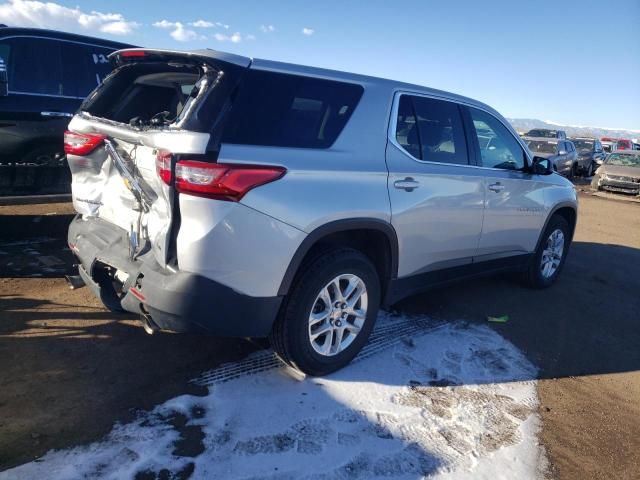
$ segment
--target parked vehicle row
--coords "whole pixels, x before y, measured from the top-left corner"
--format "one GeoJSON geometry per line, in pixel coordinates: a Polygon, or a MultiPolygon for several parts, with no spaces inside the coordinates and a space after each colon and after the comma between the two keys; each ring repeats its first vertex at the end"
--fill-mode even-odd
{"type": "Polygon", "coordinates": [[[640,144],[636,143],[631,139],[622,139],[607,137],[603,137],[600,139],[606,152],[609,153],[619,150],[640,150],[640,144]]]}
{"type": "Polygon", "coordinates": [[[64,155],[62,138],[69,121],[87,95],[96,88],[111,70],[107,56],[114,51],[131,45],[94,38],[54,31],[25,28],[12,28],[1,26],[0,31],[0,122],[0,195],[48,193],[68,193],[71,179],[64,155]]]}

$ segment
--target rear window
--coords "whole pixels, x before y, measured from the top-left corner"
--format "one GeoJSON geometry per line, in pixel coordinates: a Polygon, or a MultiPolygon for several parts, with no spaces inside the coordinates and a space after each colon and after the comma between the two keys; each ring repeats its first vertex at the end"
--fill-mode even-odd
{"type": "Polygon", "coordinates": [[[557,144],[548,142],[530,141],[526,143],[531,152],[536,153],[542,153],[555,154],[556,152],[557,144]]]}
{"type": "Polygon", "coordinates": [[[107,58],[113,49],[75,43],[70,43],[66,42],[62,44],[61,55],[63,70],[63,82],[69,95],[80,97],[86,97],[92,90],[98,86],[111,71],[111,66],[107,58]]]}
{"type": "Polygon", "coordinates": [[[526,136],[532,137],[549,138],[557,138],[559,133],[555,130],[538,129],[534,129],[527,132],[526,136]]]}
{"type": "Polygon", "coordinates": [[[200,81],[201,73],[197,67],[181,66],[172,67],[162,63],[142,64],[124,66],[102,86],[95,96],[89,97],[81,109],[95,116],[140,127],[147,126],[153,121],[159,126],[167,125],[175,121],[190,98],[195,85],[200,81]]]}
{"type": "Polygon", "coordinates": [[[223,143],[306,148],[328,148],[333,144],[347,123],[363,93],[363,86],[301,76],[254,70],[250,70],[242,83],[228,118],[222,139],[223,143]]]}

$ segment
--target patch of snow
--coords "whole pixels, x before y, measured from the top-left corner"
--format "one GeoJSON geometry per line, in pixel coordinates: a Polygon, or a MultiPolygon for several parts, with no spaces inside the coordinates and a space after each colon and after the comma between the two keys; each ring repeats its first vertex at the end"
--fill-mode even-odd
{"type": "Polygon", "coordinates": [[[388,348],[373,350],[339,372],[323,378],[294,379],[284,367],[273,365],[265,352],[240,364],[223,366],[224,373],[218,376],[215,370],[202,377],[210,385],[207,397],[181,396],[164,403],[130,424],[116,426],[103,441],[63,451],[53,451],[38,460],[0,474],[2,480],[25,478],[132,478],[139,474],[172,478],[271,478],[275,479],[394,478],[491,479],[540,477],[545,459],[536,437],[541,424],[537,413],[536,370],[517,349],[489,327],[459,322],[441,325],[421,319],[422,330],[393,336],[393,327],[407,324],[407,320],[382,314],[376,332],[385,332],[388,348]]]}

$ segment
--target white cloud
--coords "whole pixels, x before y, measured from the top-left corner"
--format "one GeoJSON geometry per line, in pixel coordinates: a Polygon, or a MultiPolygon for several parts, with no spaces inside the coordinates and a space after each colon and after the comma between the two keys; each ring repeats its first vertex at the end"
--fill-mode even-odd
{"type": "Polygon", "coordinates": [[[199,20],[192,22],[189,23],[190,26],[198,28],[209,28],[220,27],[225,29],[229,29],[229,25],[218,21],[219,22],[213,22],[200,19],[199,20]]]}
{"type": "Polygon", "coordinates": [[[246,40],[254,40],[256,39],[255,35],[251,34],[247,34],[245,37],[246,40]]]}
{"type": "Polygon", "coordinates": [[[195,40],[200,38],[196,32],[192,30],[188,29],[180,22],[173,22],[162,19],[161,21],[153,23],[154,27],[166,29],[171,29],[170,35],[177,41],[184,42],[195,40]]]}
{"type": "MultiPolygon", "coordinates": [[[[224,42],[229,41],[233,43],[240,43],[242,40],[242,36],[240,32],[235,32],[234,34],[228,35],[220,33],[218,33],[214,34],[214,38],[220,42],[224,42]]],[[[248,36],[247,39],[249,39],[248,36]]]]}
{"type": "Polygon", "coordinates": [[[170,22],[166,20],[163,19],[163,20],[153,23],[154,28],[155,27],[162,28],[173,28],[177,25],[176,24],[175,22],[170,22]]]}
{"type": "Polygon", "coordinates": [[[270,33],[275,31],[275,27],[274,26],[270,24],[271,25],[262,25],[260,26],[260,30],[265,33],[270,33]]]}
{"type": "Polygon", "coordinates": [[[310,36],[314,34],[316,30],[309,28],[306,27],[302,29],[302,33],[307,36],[310,36]]]}
{"type": "Polygon", "coordinates": [[[215,26],[216,26],[216,24],[212,22],[199,19],[201,20],[193,21],[195,22],[190,22],[189,25],[198,28],[211,28],[215,26]]]}
{"type": "Polygon", "coordinates": [[[78,8],[69,8],[56,3],[25,0],[9,0],[8,2],[0,5],[0,22],[9,25],[55,29],[81,33],[94,33],[98,32],[116,35],[127,35],[140,26],[137,22],[128,20],[120,13],[105,13],[96,11],[84,12],[78,8]]]}

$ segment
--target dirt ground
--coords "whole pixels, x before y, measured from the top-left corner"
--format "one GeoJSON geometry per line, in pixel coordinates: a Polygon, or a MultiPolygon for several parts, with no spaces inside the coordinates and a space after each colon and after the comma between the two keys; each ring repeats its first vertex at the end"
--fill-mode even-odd
{"type": "MultiPolygon", "coordinates": [[[[131,420],[140,409],[146,409],[182,393],[199,393],[199,388],[188,382],[204,370],[244,357],[261,346],[248,341],[165,333],[146,336],[134,317],[106,312],[86,289],[70,290],[60,275],[69,268],[70,254],[65,250],[64,231],[72,210],[65,203],[41,206],[0,207],[0,430],[0,470],[37,458],[52,448],[61,448],[94,440],[110,430],[114,422],[131,420]],[[14,278],[32,273],[42,275],[41,263],[53,262],[50,257],[62,260],[64,265],[54,265],[47,278],[14,278]],[[47,238],[27,252],[18,239],[28,236],[47,238]]],[[[541,439],[549,455],[551,477],[563,479],[607,478],[636,478],[640,467],[640,257],[640,204],[581,194],[578,229],[563,273],[555,287],[541,292],[524,289],[508,277],[483,278],[413,297],[398,305],[398,310],[445,319],[462,319],[485,324],[487,315],[509,315],[510,321],[493,327],[520,348],[540,370],[538,386],[543,424],[541,439]]]]}

